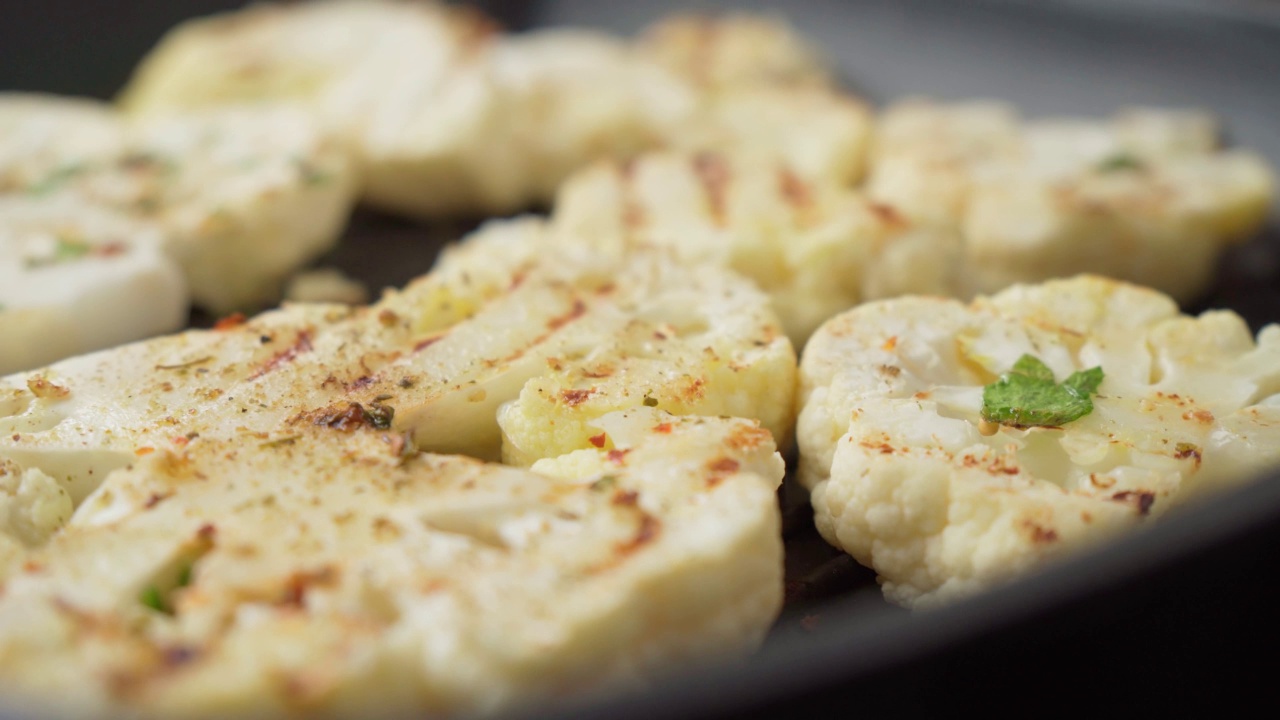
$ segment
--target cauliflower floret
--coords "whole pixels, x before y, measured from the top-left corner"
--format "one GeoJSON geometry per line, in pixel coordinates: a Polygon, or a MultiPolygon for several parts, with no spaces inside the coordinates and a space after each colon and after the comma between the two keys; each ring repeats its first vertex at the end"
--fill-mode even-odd
{"type": "Polygon", "coordinates": [[[28,547],[37,547],[43,544],[71,518],[73,508],[70,495],[57,481],[37,468],[25,469],[8,460],[0,459],[0,533],[28,547]]]}
{"type": "Polygon", "coordinates": [[[1066,552],[1091,544],[1164,512],[1200,492],[1227,487],[1280,460],[1280,327],[1269,326],[1253,341],[1244,322],[1231,312],[1210,312],[1195,318],[1180,315],[1173,300],[1157,292],[1092,275],[1035,286],[1017,286],[968,306],[952,300],[912,297],[868,304],[830,320],[810,340],[801,367],[801,412],[798,428],[802,482],[811,489],[818,528],[827,539],[877,571],[889,599],[915,607],[936,606],[1005,581],[1066,552]],[[1099,366],[1105,375],[1089,414],[1056,427],[989,426],[980,420],[987,386],[1029,354],[1045,364],[1059,382],[1076,371],[1099,366]]]}
{"type": "Polygon", "coordinates": [[[907,293],[954,294],[959,279],[952,275],[960,250],[958,236],[953,232],[913,223],[887,206],[871,202],[855,192],[831,183],[810,182],[773,163],[757,163],[712,154],[652,153],[625,164],[601,164],[575,175],[561,190],[551,219],[559,240],[569,244],[584,244],[621,254],[646,245],[670,248],[685,263],[716,263],[746,275],[767,292],[794,346],[801,347],[812,331],[827,318],[862,301],[907,293]]]}
{"type": "Polygon", "coordinates": [[[1128,110],[1107,121],[1059,120],[1020,122],[1014,109],[998,103],[933,104],[911,100],[887,109],[879,126],[867,188],[871,196],[894,205],[912,217],[958,229],[964,240],[965,294],[993,292],[1011,284],[1092,272],[1154,287],[1184,302],[1195,300],[1209,287],[1223,249],[1258,232],[1267,215],[1276,184],[1270,167],[1254,153],[1219,150],[1216,123],[1204,113],[1149,109],[1128,110]]]}

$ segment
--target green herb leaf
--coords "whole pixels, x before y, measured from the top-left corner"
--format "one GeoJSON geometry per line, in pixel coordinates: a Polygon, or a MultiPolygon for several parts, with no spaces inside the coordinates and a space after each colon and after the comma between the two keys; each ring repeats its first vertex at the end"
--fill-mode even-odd
{"type": "Polygon", "coordinates": [[[659,405],[659,401],[655,398],[647,394],[643,398],[642,402],[644,406],[649,407],[656,407],[659,405]]]}
{"type": "Polygon", "coordinates": [[[85,169],[85,165],[76,163],[59,167],[35,183],[27,187],[27,192],[36,195],[44,195],[53,191],[85,169]]]}
{"type": "Polygon", "coordinates": [[[1089,414],[1093,409],[1092,395],[1096,393],[1105,375],[1100,366],[1074,373],[1061,384],[1055,382],[1052,372],[1042,361],[1025,353],[1010,370],[993,383],[984,387],[982,417],[984,421],[1017,427],[1059,427],[1089,414]]]}
{"type": "Polygon", "coordinates": [[[177,587],[180,588],[189,586],[192,580],[193,568],[190,563],[186,563],[180,568],[177,580],[177,587]]]}
{"type": "Polygon", "coordinates": [[[1119,152],[1099,162],[1096,167],[1097,171],[1105,173],[1110,172],[1143,170],[1146,166],[1143,160],[1129,153],[1123,152],[1119,152]]]}
{"type": "Polygon", "coordinates": [[[56,240],[53,254],[45,257],[29,258],[24,262],[28,268],[38,268],[70,262],[85,257],[93,252],[93,246],[83,241],[74,238],[60,237],[56,240]]]}
{"type": "Polygon", "coordinates": [[[591,490],[601,492],[613,489],[617,484],[619,478],[615,475],[602,475],[600,478],[592,482],[589,486],[591,490]]]}
{"type": "Polygon", "coordinates": [[[144,589],[141,594],[139,600],[141,604],[157,612],[166,613],[167,611],[162,595],[158,587],[151,585],[144,589]]]}
{"type": "Polygon", "coordinates": [[[332,180],[332,176],[319,168],[307,159],[295,157],[293,162],[304,185],[309,186],[318,186],[326,184],[332,180]]]}

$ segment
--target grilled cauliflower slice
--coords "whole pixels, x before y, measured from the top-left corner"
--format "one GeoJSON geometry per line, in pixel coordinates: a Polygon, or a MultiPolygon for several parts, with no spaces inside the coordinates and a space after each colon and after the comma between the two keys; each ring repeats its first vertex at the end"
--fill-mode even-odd
{"type": "Polygon", "coordinates": [[[759,419],[776,438],[789,438],[793,420],[795,355],[762,294],[746,280],[714,267],[684,266],[659,250],[616,255],[553,246],[541,221],[496,222],[448,254],[433,273],[368,307],[290,305],[238,325],[232,322],[210,331],[193,331],[70,360],[0,382],[0,455],[58,477],[78,503],[111,471],[134,461],[136,453],[183,446],[192,437],[252,437],[281,427],[376,425],[411,436],[420,449],[498,459],[504,441],[521,450],[522,462],[592,446],[586,424],[611,410],[644,407],[644,392],[627,390],[629,377],[671,411],[705,415],[734,414],[759,419]],[[511,418],[565,410],[553,438],[544,437],[545,428],[497,419],[501,404],[519,399],[511,418]],[[596,385],[550,399],[545,410],[521,389],[582,382],[592,373],[596,385]],[[605,376],[608,366],[627,374],[605,376]]]}
{"type": "Polygon", "coordinates": [[[344,150],[323,137],[305,111],[284,107],[262,108],[226,108],[206,112],[144,119],[128,128],[127,151],[108,162],[83,169],[61,187],[84,201],[147,218],[166,231],[168,252],[183,266],[195,302],[215,313],[254,308],[276,301],[289,274],[333,246],[345,225],[354,194],[354,179],[344,150]]]}
{"type": "Polygon", "coordinates": [[[1231,485],[1280,460],[1280,326],[1267,326],[1254,341],[1242,319],[1230,312],[1210,312],[1197,317],[1181,316],[1173,300],[1157,292],[1092,275],[1016,287],[967,306],[952,300],[912,297],[867,304],[831,320],[810,339],[801,367],[801,413],[798,425],[802,482],[811,489],[818,528],[827,539],[877,571],[888,599],[917,608],[935,606],[995,585],[1052,559],[1128,528],[1200,493],[1231,485]],[[1090,413],[1060,427],[1001,427],[987,436],[979,420],[985,386],[1010,369],[1025,353],[1040,359],[1060,381],[1075,371],[1100,366],[1105,374],[1090,413]]]}
{"type": "Polygon", "coordinates": [[[959,280],[951,274],[960,256],[959,238],[953,231],[915,224],[890,208],[832,183],[810,182],[783,166],[709,154],[653,153],[624,164],[602,163],[571,178],[559,192],[552,221],[560,238],[623,254],[638,246],[667,246],[687,263],[709,262],[729,267],[753,279],[769,295],[788,335],[798,348],[826,318],[866,300],[909,293],[954,294],[959,280]]]}
{"type": "Polygon", "coordinates": [[[350,146],[360,162],[363,197],[371,204],[423,218],[448,214],[509,213],[550,199],[559,183],[579,167],[600,158],[622,158],[665,145],[700,150],[743,146],[746,154],[784,161],[804,176],[853,183],[862,173],[870,120],[864,105],[815,80],[794,87],[784,81],[824,75],[787,27],[739,16],[714,21],[723,37],[700,70],[679,59],[683,42],[660,30],[646,41],[631,42],[596,32],[557,30],[500,37],[478,16],[431,3],[328,1],[291,6],[267,5],[188,22],[171,32],[142,64],[120,102],[131,113],[145,115],[176,108],[199,108],[237,102],[290,99],[305,103],[331,134],[350,146]]]}
{"type": "Polygon", "coordinates": [[[338,718],[407,713],[475,716],[582,691],[637,684],[675,664],[741,655],[758,645],[781,605],[782,553],[775,490],[784,469],[767,433],[745,420],[679,417],[643,410],[599,419],[626,458],[589,472],[540,474],[449,456],[406,454],[377,429],[288,428],[263,441],[195,439],[183,449],[159,451],[114,474],[80,507],[67,527],[29,557],[0,597],[0,685],[10,702],[79,717],[267,717],[306,713],[338,718]]]}
{"type": "Polygon", "coordinates": [[[143,235],[160,234],[166,251],[183,266],[195,302],[216,313],[253,308],[277,301],[286,276],[333,245],[342,231],[354,196],[354,179],[345,149],[323,136],[307,111],[285,107],[240,107],[143,119],[136,123],[123,123],[105,103],[23,94],[0,94],[0,126],[10,131],[0,146],[0,198],[18,207],[55,197],[68,210],[78,206],[91,207],[84,213],[112,213],[137,222],[143,235]]]}
{"type": "Polygon", "coordinates": [[[108,105],[92,100],[35,93],[0,92],[0,193],[43,195],[57,188],[62,181],[78,172],[87,164],[117,156],[123,151],[125,140],[118,118],[108,105]]]}
{"type": "Polygon", "coordinates": [[[177,330],[186,323],[188,312],[187,288],[179,267],[164,253],[165,239],[156,227],[67,197],[30,197],[0,195],[0,374],[30,369],[67,357],[177,330]]]}
{"type": "Polygon", "coordinates": [[[720,89],[766,84],[828,86],[834,83],[830,62],[804,39],[784,18],[743,13],[712,15],[685,13],[669,16],[646,28],[638,39],[639,50],[673,72],[703,86],[720,89]]]}
{"type": "Polygon", "coordinates": [[[1210,116],[1188,111],[1134,109],[1106,121],[1056,120],[1021,122],[1012,108],[991,102],[937,105],[915,100],[888,109],[879,127],[868,186],[871,195],[921,219],[957,227],[964,238],[969,292],[992,292],[1014,283],[1094,272],[1151,286],[1187,303],[1207,290],[1223,248],[1256,233],[1265,220],[1274,193],[1275,177],[1265,162],[1252,152],[1219,150],[1216,124],[1210,116]]]}

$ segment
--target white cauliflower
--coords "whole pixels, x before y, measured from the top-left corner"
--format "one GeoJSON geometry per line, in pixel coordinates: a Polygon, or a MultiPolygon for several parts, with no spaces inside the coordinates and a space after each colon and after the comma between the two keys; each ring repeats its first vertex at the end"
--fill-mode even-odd
{"type": "Polygon", "coordinates": [[[602,163],[570,178],[558,195],[552,220],[558,239],[569,244],[585,244],[619,254],[650,245],[669,248],[685,263],[714,263],[747,275],[768,293],[788,335],[798,348],[826,318],[866,300],[909,293],[953,294],[960,280],[952,274],[961,250],[956,233],[911,222],[888,206],[877,204],[835,183],[807,181],[785,167],[707,153],[692,155],[672,152],[646,154],[628,163],[602,163]]]}
{"type": "Polygon", "coordinates": [[[367,716],[368,709],[485,715],[522,703],[643,680],[674,663],[742,654],[759,644],[782,604],[782,549],[775,496],[784,468],[772,437],[788,438],[793,420],[796,357],[762,294],[744,279],[711,265],[684,264],[659,247],[619,255],[556,245],[543,221],[526,219],[492,224],[447,253],[432,273],[368,307],[296,304],[253,318],[125,346],[0,380],[0,460],[35,476],[77,508],[68,525],[29,547],[0,533],[0,553],[10,573],[0,605],[0,688],[6,696],[81,716],[274,716],[304,710],[336,716],[367,716]],[[535,472],[418,450],[512,458],[535,472]]]}
{"type": "Polygon", "coordinates": [[[637,41],[640,51],[675,73],[704,87],[724,89],[765,84],[792,86],[802,85],[827,86],[835,84],[831,61],[800,36],[783,18],[739,12],[715,15],[683,13],[665,17],[643,31],[637,41]]]}
{"type": "MultiPolygon", "coordinates": [[[[827,539],[877,571],[888,599],[914,607],[930,607],[969,595],[1160,514],[1199,493],[1231,485],[1280,460],[1280,326],[1267,326],[1254,341],[1241,317],[1220,310],[1193,317],[1180,315],[1173,300],[1157,292],[1092,275],[1035,286],[1019,285],[968,306],[949,299],[910,297],[867,304],[830,320],[810,340],[801,367],[800,478],[811,490],[818,528],[827,539]],[[996,417],[984,420],[985,387],[1012,370],[1026,354],[1042,362],[1059,383],[1078,371],[1099,367],[1104,375],[1087,415],[1040,421],[1048,427],[996,417]]],[[[1036,401],[1020,400],[1021,413],[1035,409],[1036,401]]]]}
{"type": "Polygon", "coordinates": [[[101,349],[179,329],[187,322],[189,303],[186,284],[179,266],[164,252],[166,238],[156,226],[62,195],[50,196],[0,195],[0,374],[30,369],[76,354],[101,349]]]}
{"type": "Polygon", "coordinates": [[[194,439],[185,448],[161,450],[110,476],[77,511],[70,524],[10,575],[0,602],[0,686],[8,702],[77,717],[277,717],[304,712],[332,717],[411,714],[482,716],[571,693],[636,685],[681,663],[739,656],[757,646],[782,604],[782,550],[775,492],[784,468],[767,432],[745,420],[672,416],[644,408],[599,419],[621,456],[576,473],[553,461],[547,473],[533,473],[454,456],[409,454],[374,428],[282,427],[266,439],[194,439]]]}
{"type": "Polygon", "coordinates": [[[1128,110],[1109,120],[1043,120],[1022,122],[1008,105],[979,102],[942,105],[909,100],[889,108],[881,118],[872,155],[868,193],[918,219],[959,229],[964,240],[966,293],[993,292],[1011,284],[1091,272],[1155,287],[1186,303],[1205,293],[1225,247],[1254,235],[1265,221],[1274,192],[1274,173],[1260,157],[1250,152],[1219,150],[1216,124],[1210,116],[1198,112],[1148,109],[1128,110]]]}
{"type": "Polygon", "coordinates": [[[123,108],[138,115],[248,101],[291,100],[305,102],[331,134],[351,146],[361,164],[362,195],[370,204],[421,217],[473,213],[508,213],[547,200],[570,173],[595,159],[625,157],[664,145],[702,150],[742,146],[743,153],[785,162],[804,176],[853,183],[862,173],[871,120],[865,106],[825,83],[827,68],[784,24],[740,15],[708,21],[717,40],[700,59],[686,58],[687,32],[677,20],[634,42],[585,30],[548,30],[502,37],[480,15],[439,4],[333,0],[297,5],[263,5],[181,24],[143,61],[121,99],[123,108]]]}
{"type": "MultiPolygon", "coordinates": [[[[8,460],[0,459],[0,535],[23,546],[30,547],[40,546],[65,525],[72,515],[73,507],[69,494],[52,478],[37,468],[25,469],[8,460]]],[[[0,576],[6,571],[0,566],[0,576]]]]}
{"type": "Polygon", "coordinates": [[[677,413],[755,417],[777,438],[788,439],[793,421],[795,355],[762,294],[744,280],[718,268],[680,265],[660,250],[613,256],[580,248],[554,251],[539,220],[495,223],[447,254],[435,272],[367,307],[293,304],[242,323],[229,322],[209,331],[193,331],[70,360],[0,382],[0,455],[58,477],[78,503],[111,471],[132,462],[137,455],[185,445],[193,437],[253,437],[285,425],[351,426],[370,422],[411,436],[420,449],[498,459],[504,443],[522,463],[592,446],[587,425],[603,413],[652,403],[677,413]]]}
{"type": "MultiPolygon", "coordinates": [[[[0,199],[10,216],[8,234],[31,234],[34,216],[52,218],[42,230],[53,233],[59,230],[57,213],[64,213],[68,232],[91,244],[104,243],[149,248],[157,243],[182,267],[194,302],[216,313],[259,307],[277,301],[287,275],[332,246],[342,231],[354,197],[353,173],[345,150],[322,136],[306,111],[284,107],[239,107],[124,122],[107,105],[78,100],[20,94],[0,94],[0,127],[12,131],[0,140],[0,199]],[[118,230],[127,220],[136,229],[127,233],[118,230]]],[[[170,292],[157,294],[155,310],[141,312],[137,325],[155,331],[176,329],[174,322],[157,328],[156,314],[169,318],[185,310],[186,299],[170,292]]],[[[139,271],[155,289],[168,265],[150,256],[139,271]]],[[[111,325],[129,327],[137,302],[120,305],[111,325]]],[[[70,340],[76,353],[108,346],[87,345],[70,340]]],[[[119,289],[118,270],[100,281],[119,289]]],[[[84,262],[75,268],[96,268],[107,264],[84,262]]],[[[135,329],[132,337],[115,337],[115,342],[141,337],[135,329]]],[[[99,315],[113,306],[104,303],[99,315]]],[[[55,359],[46,353],[39,362],[55,359]]],[[[64,286],[63,294],[77,295],[64,286]]]]}

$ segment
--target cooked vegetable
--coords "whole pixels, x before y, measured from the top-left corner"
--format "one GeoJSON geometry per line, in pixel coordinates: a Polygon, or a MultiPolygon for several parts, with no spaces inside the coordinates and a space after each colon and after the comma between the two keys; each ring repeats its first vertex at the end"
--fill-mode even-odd
{"type": "Polygon", "coordinates": [[[1280,462],[1280,326],[1265,327],[1254,341],[1245,323],[1230,311],[1181,316],[1173,300],[1154,291],[1097,277],[1085,277],[1015,287],[967,306],[950,299],[911,297],[870,303],[831,319],[809,341],[801,367],[800,478],[811,490],[817,525],[824,537],[876,571],[889,600],[914,607],[932,607],[982,591],[1150,519],[1200,494],[1239,483],[1280,462]],[[983,427],[993,388],[998,388],[1000,426],[983,427]],[[1088,397],[1093,410],[1082,415],[1088,397]]]}
{"type": "Polygon", "coordinates": [[[647,245],[668,248],[685,262],[710,262],[726,266],[754,280],[768,294],[792,342],[799,348],[822,321],[865,300],[913,292],[945,295],[955,293],[959,283],[955,273],[961,245],[955,233],[912,222],[888,206],[873,202],[837,183],[810,181],[772,162],[754,162],[740,155],[665,152],[646,154],[626,164],[602,163],[572,177],[559,193],[551,221],[561,241],[622,253],[647,245]]]}
{"type": "Polygon", "coordinates": [[[0,302],[11,309],[0,322],[0,371],[5,373],[177,329],[188,317],[188,291],[199,305],[218,313],[276,301],[287,275],[336,242],[352,200],[351,174],[344,150],[320,138],[307,115],[283,108],[233,108],[194,115],[167,117],[126,125],[105,104],[8,92],[0,99],[0,277],[0,302]],[[328,180],[317,185],[306,173],[323,173],[328,180]]]}
{"type": "Polygon", "coordinates": [[[638,43],[584,30],[550,30],[503,36],[480,14],[438,3],[328,1],[299,4],[266,4],[185,23],[171,31],[142,63],[119,101],[130,114],[147,115],[251,101],[296,101],[307,105],[331,135],[355,150],[361,166],[364,200],[395,212],[419,216],[509,213],[549,199],[572,172],[601,158],[625,158],[660,146],[737,152],[786,164],[803,177],[850,184],[860,178],[871,124],[864,104],[835,88],[826,65],[785,23],[747,16],[676,20],[649,30],[638,43]],[[690,33],[710,38],[696,57],[689,55],[690,33]]]}
{"type": "Polygon", "coordinates": [[[150,224],[64,196],[33,197],[0,195],[0,302],[6,310],[0,314],[0,374],[29,369],[75,354],[108,347],[178,329],[186,322],[188,309],[186,285],[179,267],[164,253],[165,237],[150,224]]]}
{"type": "Polygon", "coordinates": [[[364,717],[373,699],[386,712],[489,713],[568,690],[637,682],[680,661],[741,654],[759,643],[782,603],[781,548],[775,494],[784,469],[771,435],[787,438],[793,418],[795,355],[760,291],[719,267],[680,263],[658,248],[617,255],[555,245],[544,222],[530,219],[492,224],[446,254],[432,274],[366,308],[297,304],[250,319],[233,315],[215,326],[86,356],[0,381],[0,459],[53,478],[76,508],[28,546],[9,541],[2,559],[10,578],[0,599],[0,678],[7,697],[40,702],[65,714],[200,716],[282,711],[301,703],[312,712],[364,717]],[[465,457],[419,454],[418,449],[496,458],[500,453],[536,472],[483,464],[465,457]]]}
{"type": "Polygon", "coordinates": [[[593,450],[550,459],[538,474],[452,456],[402,455],[373,427],[336,435],[319,428],[299,428],[296,443],[258,449],[240,439],[196,438],[185,446],[163,448],[110,475],[58,535],[25,556],[0,597],[0,683],[8,702],[64,717],[198,717],[306,713],[367,718],[372,706],[381,714],[490,715],[568,691],[632,685],[691,660],[739,656],[758,645],[782,603],[782,552],[775,492],[784,468],[766,432],[747,420],[671,416],[650,410],[604,416],[597,427],[622,456],[593,450]],[[175,566],[196,547],[201,547],[189,585],[175,566]]]}
{"type": "Polygon", "coordinates": [[[1254,236],[1262,228],[1275,193],[1275,173],[1259,155],[1243,150],[1221,150],[1215,120],[1202,112],[1148,109],[1132,109],[1107,120],[1020,120],[1011,106],[980,102],[944,105],[910,100],[888,108],[879,123],[868,186],[871,196],[894,206],[912,218],[953,228],[961,232],[966,293],[994,292],[1017,282],[1032,282],[1084,272],[1097,273],[1154,287],[1185,303],[1199,299],[1214,276],[1218,259],[1228,246],[1254,236]]]}

